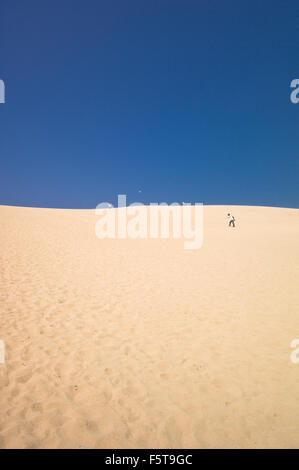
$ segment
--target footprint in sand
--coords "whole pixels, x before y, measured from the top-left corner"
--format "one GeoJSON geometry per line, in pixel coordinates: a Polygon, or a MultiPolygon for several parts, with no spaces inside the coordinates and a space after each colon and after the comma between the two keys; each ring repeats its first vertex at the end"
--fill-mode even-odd
{"type": "Polygon", "coordinates": [[[112,393],[108,390],[103,390],[105,391],[100,392],[97,398],[97,402],[99,406],[103,406],[107,405],[110,401],[112,397],[112,393]]]}
{"type": "Polygon", "coordinates": [[[91,420],[89,420],[85,422],[85,425],[88,431],[92,433],[97,433],[99,430],[98,425],[96,424],[97,423],[91,420]]]}
{"type": "Polygon", "coordinates": [[[30,373],[25,374],[19,377],[17,380],[18,383],[27,383],[32,376],[32,375],[31,371],[30,373]]]}
{"type": "Polygon", "coordinates": [[[31,407],[32,411],[37,412],[41,412],[43,411],[43,407],[41,403],[39,402],[35,402],[37,403],[33,403],[31,407]]]}

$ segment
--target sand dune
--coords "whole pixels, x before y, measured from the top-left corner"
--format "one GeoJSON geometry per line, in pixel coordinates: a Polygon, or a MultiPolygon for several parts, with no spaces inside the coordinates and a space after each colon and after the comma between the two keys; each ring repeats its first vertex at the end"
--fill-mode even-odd
{"type": "Polygon", "coordinates": [[[6,362],[0,365],[0,448],[138,448],[299,447],[299,403],[298,399],[299,365],[290,361],[290,342],[299,336],[299,210],[240,206],[209,206],[204,208],[204,243],[200,250],[183,250],[181,240],[98,240],[94,228],[98,218],[92,210],[59,210],[0,206],[0,257],[0,337],[6,344],[6,362]],[[228,229],[226,215],[231,209],[236,218],[237,228],[228,229]]]}

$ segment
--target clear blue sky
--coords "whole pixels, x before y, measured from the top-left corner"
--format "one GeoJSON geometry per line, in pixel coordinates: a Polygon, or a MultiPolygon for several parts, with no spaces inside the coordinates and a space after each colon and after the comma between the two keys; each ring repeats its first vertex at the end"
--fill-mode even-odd
{"type": "Polygon", "coordinates": [[[102,201],[115,202],[118,193],[128,194],[128,202],[164,202],[184,201],[208,204],[236,204],[299,207],[299,104],[295,105],[290,102],[290,81],[299,77],[299,0],[179,0],[50,0],[0,0],[0,77],[6,83],[6,103],[0,105],[0,204],[48,207],[93,208],[102,201]]]}

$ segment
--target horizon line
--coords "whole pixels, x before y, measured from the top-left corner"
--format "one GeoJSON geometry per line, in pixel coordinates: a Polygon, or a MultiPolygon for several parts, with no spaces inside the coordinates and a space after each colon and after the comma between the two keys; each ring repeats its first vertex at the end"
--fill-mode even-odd
{"type": "MultiPolygon", "coordinates": [[[[200,203],[185,203],[193,206],[196,204],[201,204],[204,206],[210,206],[217,207],[221,206],[226,207],[224,206],[237,207],[246,207],[267,208],[280,209],[295,210],[299,210],[299,207],[272,206],[264,205],[239,204],[232,204],[228,203],[222,204],[206,204],[202,202],[200,203]]],[[[81,208],[59,207],[52,207],[30,206],[15,205],[7,204],[0,204],[0,207],[22,208],[29,209],[36,209],[59,210],[77,210],[87,211],[94,210],[98,207],[89,208],[81,208]]],[[[117,206],[112,205],[111,209],[117,209],[121,207],[117,206]]],[[[183,206],[183,204],[175,202],[167,205],[170,206],[175,203],[183,206]]],[[[147,207],[151,204],[140,203],[147,207]]],[[[152,203],[155,204],[166,204],[168,203],[152,203]]],[[[130,204],[124,207],[132,207],[130,204]]],[[[108,201],[103,201],[106,202],[108,201]]]]}

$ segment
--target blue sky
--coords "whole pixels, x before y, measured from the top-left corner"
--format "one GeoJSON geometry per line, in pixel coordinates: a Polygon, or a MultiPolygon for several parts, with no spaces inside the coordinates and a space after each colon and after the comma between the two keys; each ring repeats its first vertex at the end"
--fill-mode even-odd
{"type": "Polygon", "coordinates": [[[290,81],[299,77],[299,1],[239,0],[184,0],[106,0],[54,0],[41,2],[37,0],[0,0],[0,77],[6,84],[6,103],[0,105],[0,153],[1,165],[0,204],[47,207],[93,208],[102,201],[116,202],[117,194],[127,194],[129,202],[164,202],[184,201],[208,204],[236,204],[299,207],[299,106],[290,102],[290,81]]]}

